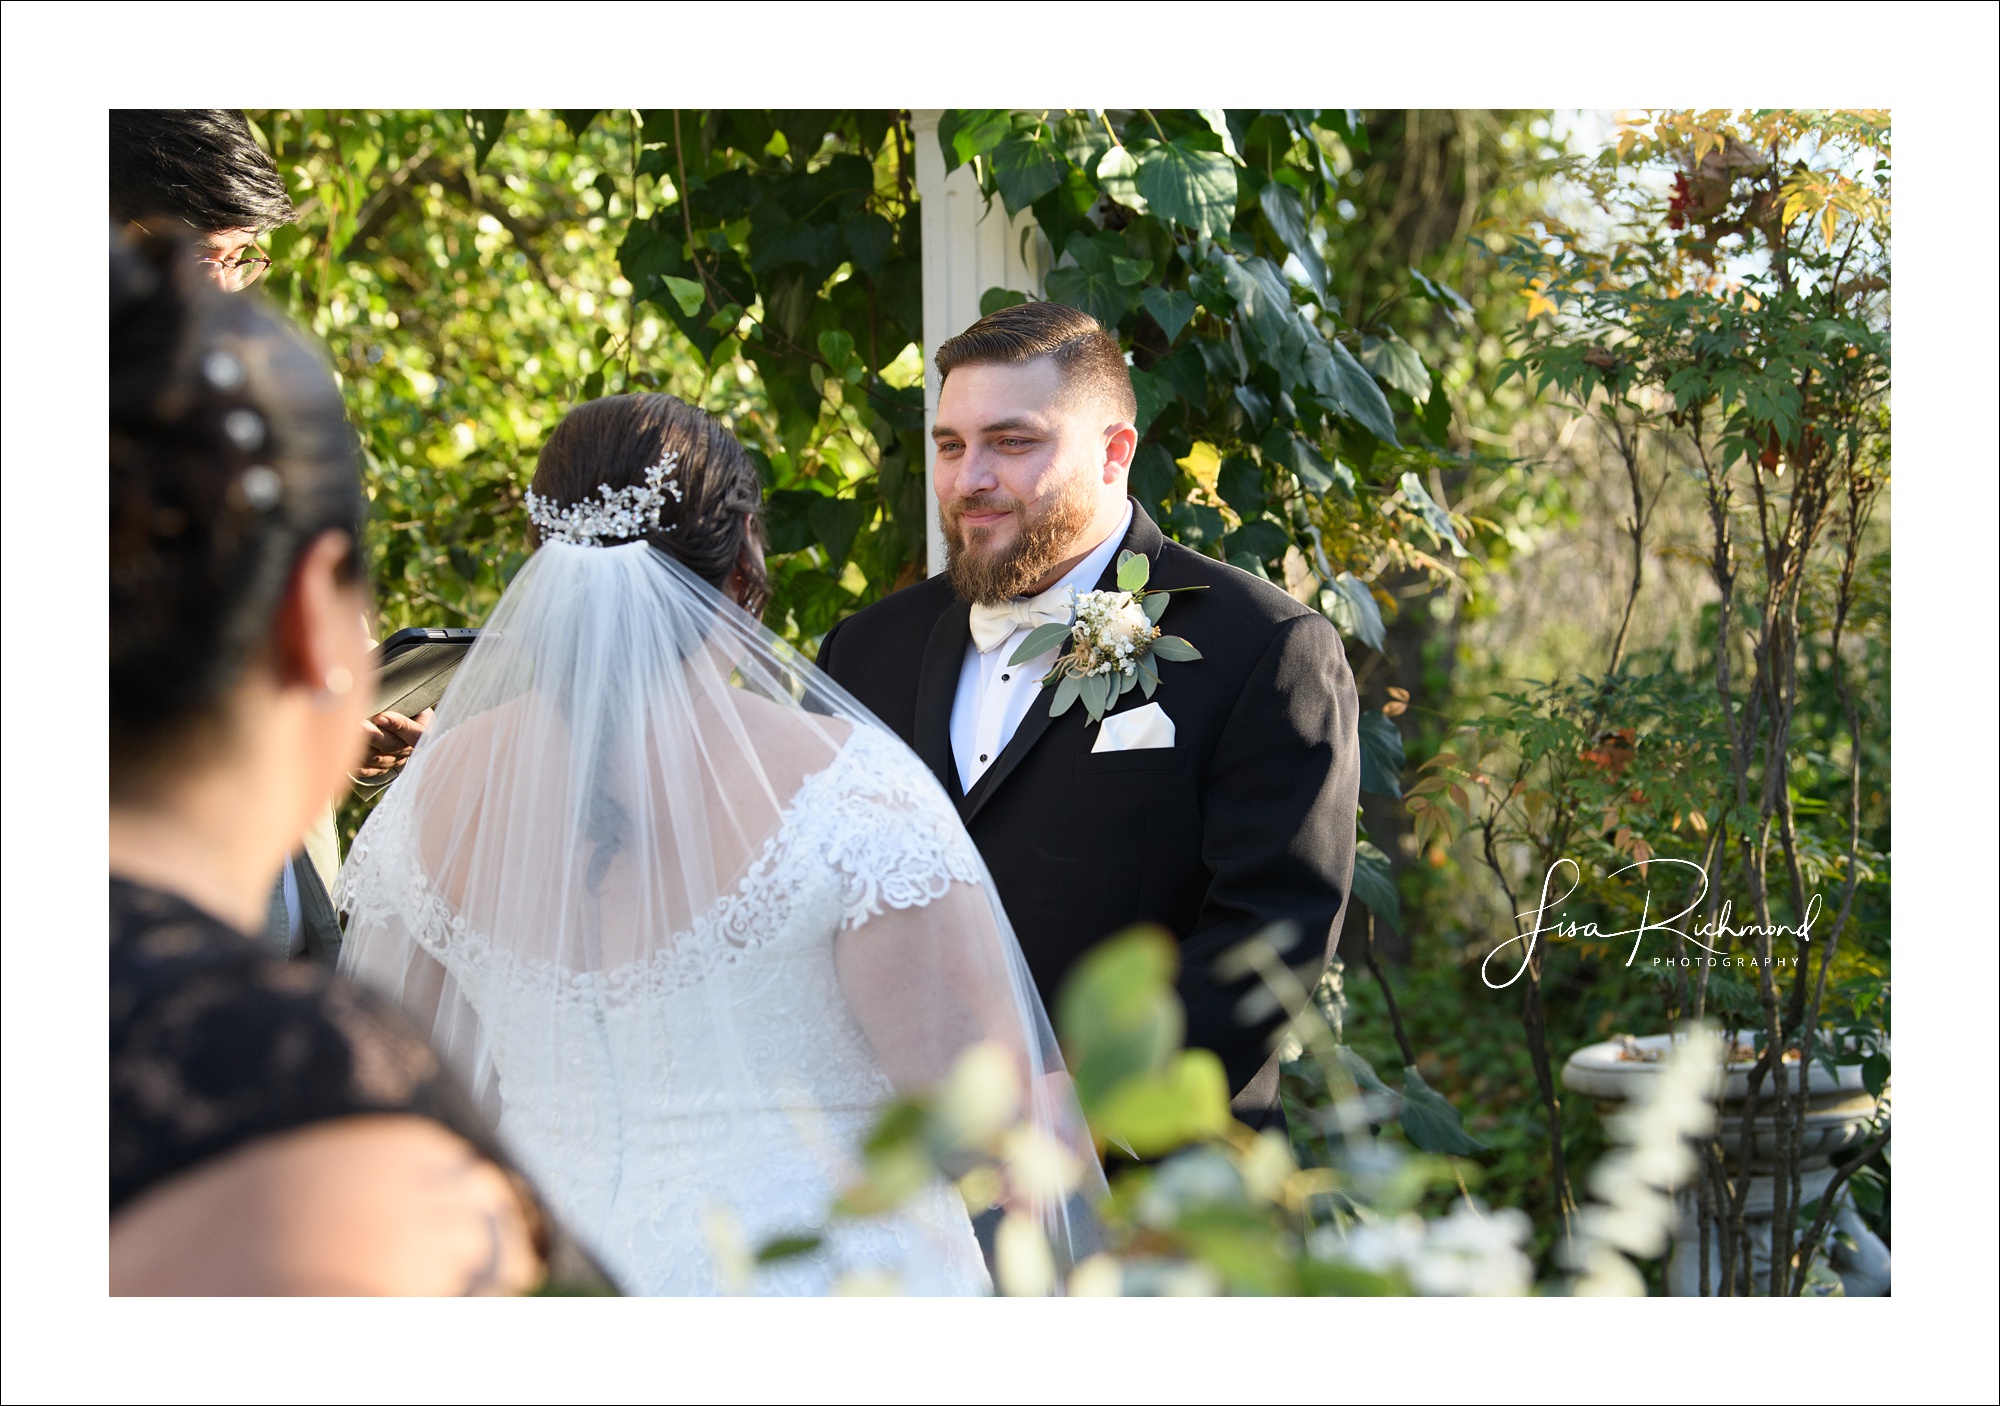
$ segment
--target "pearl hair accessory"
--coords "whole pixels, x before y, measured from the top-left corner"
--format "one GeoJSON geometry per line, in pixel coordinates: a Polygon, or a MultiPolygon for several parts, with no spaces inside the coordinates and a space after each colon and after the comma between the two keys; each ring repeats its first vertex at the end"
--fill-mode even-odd
{"type": "Polygon", "coordinates": [[[660,529],[661,513],[669,493],[677,503],[683,500],[682,488],[670,478],[680,458],[679,451],[668,451],[646,474],[644,485],[614,490],[607,485],[599,484],[599,498],[561,507],[529,490],[524,499],[530,521],[538,528],[545,542],[554,541],[594,547],[609,541],[627,541],[660,529]]]}

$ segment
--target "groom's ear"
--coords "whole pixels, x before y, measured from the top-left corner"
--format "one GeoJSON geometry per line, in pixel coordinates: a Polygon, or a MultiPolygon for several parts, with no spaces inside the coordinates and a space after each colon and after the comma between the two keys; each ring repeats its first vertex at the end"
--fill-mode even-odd
{"type": "Polygon", "coordinates": [[[1138,436],[1135,428],[1129,423],[1115,422],[1106,429],[1103,471],[1103,482],[1107,485],[1125,480],[1128,476],[1138,443],[1138,436]]]}

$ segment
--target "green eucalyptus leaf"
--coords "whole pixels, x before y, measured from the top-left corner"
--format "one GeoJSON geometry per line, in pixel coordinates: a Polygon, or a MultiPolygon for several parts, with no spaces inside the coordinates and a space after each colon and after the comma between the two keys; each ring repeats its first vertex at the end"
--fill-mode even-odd
{"type": "Polygon", "coordinates": [[[1153,592],[1145,596],[1141,602],[1142,607],[1151,623],[1157,626],[1171,599],[1169,594],[1162,592],[1153,592]]]}
{"type": "Polygon", "coordinates": [[[1151,562],[1143,553],[1125,550],[1118,555],[1116,581],[1119,590],[1136,593],[1144,588],[1149,578],[1151,562]]]}
{"type": "Polygon", "coordinates": [[[1205,236],[1226,232],[1233,220],[1237,196],[1237,166],[1219,150],[1205,149],[1203,137],[1186,136],[1151,146],[1139,158],[1135,184],[1152,212],[1205,236]]]}
{"type": "Polygon", "coordinates": [[[1080,682],[1074,675],[1064,674],[1055,686],[1055,693],[1051,704],[1050,715],[1056,717],[1064,715],[1080,696],[1080,682]]]}
{"type": "Polygon", "coordinates": [[[1172,662],[1187,662],[1201,659],[1203,657],[1198,649],[1186,640],[1179,637],[1163,635],[1152,642],[1152,654],[1159,658],[1172,662]]]}
{"type": "Polygon", "coordinates": [[[1080,698],[1092,722],[1100,722],[1108,705],[1110,684],[1106,675],[1092,673],[1080,682],[1080,698]]]}
{"type": "Polygon", "coordinates": [[[1049,622],[1034,628],[1008,661],[1009,666],[1022,664],[1040,656],[1069,638],[1071,629],[1070,624],[1063,622],[1049,622]]]}

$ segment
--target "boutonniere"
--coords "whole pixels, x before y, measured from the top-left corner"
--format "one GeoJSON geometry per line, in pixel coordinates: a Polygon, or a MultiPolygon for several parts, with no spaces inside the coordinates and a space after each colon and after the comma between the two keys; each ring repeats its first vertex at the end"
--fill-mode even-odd
{"type": "Polygon", "coordinates": [[[1183,638],[1164,635],[1158,626],[1173,590],[1145,591],[1151,567],[1145,555],[1128,550],[1119,553],[1115,591],[1096,590],[1073,594],[1071,621],[1045,624],[1034,629],[1008,662],[1015,666],[1036,657],[1067,637],[1073,643],[1040,681],[1041,687],[1055,686],[1050,716],[1060,716],[1080,699],[1092,723],[1100,723],[1107,712],[1136,685],[1149,700],[1159,683],[1158,664],[1161,660],[1181,662],[1199,660],[1202,653],[1183,638]]]}

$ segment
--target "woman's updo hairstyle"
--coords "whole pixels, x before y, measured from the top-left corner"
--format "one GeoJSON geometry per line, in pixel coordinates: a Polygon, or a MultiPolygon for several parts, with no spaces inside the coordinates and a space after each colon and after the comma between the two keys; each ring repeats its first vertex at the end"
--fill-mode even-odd
{"type": "Polygon", "coordinates": [[[643,485],[647,472],[669,452],[680,454],[672,478],[681,491],[678,501],[670,492],[660,514],[660,527],[643,538],[722,591],[740,565],[748,581],[748,607],[756,614],[769,594],[757,524],[763,500],[756,466],[734,436],[713,416],[670,395],[651,393],[607,397],[578,405],[566,415],[540,451],[531,490],[560,508],[597,498],[600,484],[616,490],[643,485]]]}
{"type": "Polygon", "coordinates": [[[218,707],[267,640],[292,571],[306,547],[329,528],[347,532],[357,545],[340,568],[344,582],[360,575],[359,539],[365,512],[355,445],[330,368],[320,350],[256,294],[225,294],[203,275],[190,242],[179,235],[132,236],[114,230],[110,258],[110,736],[114,786],[124,764],[144,762],[201,726],[221,722],[218,707]]]}

